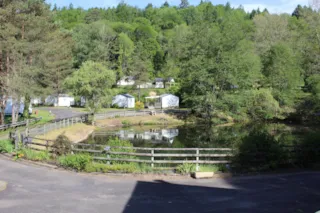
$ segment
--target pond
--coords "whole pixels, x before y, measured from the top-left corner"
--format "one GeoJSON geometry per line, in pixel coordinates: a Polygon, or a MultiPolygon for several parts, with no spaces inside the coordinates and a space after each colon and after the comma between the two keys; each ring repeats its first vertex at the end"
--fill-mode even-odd
{"type": "Polygon", "coordinates": [[[292,126],[281,124],[247,124],[249,125],[215,126],[211,127],[199,125],[171,126],[136,126],[124,128],[101,129],[94,132],[84,143],[107,145],[108,138],[117,137],[121,139],[131,141],[135,147],[152,147],[191,148],[213,148],[217,147],[226,148],[232,147],[242,142],[247,136],[256,132],[265,132],[276,140],[288,145],[299,142],[313,132],[318,132],[319,128],[312,127],[292,126]]]}

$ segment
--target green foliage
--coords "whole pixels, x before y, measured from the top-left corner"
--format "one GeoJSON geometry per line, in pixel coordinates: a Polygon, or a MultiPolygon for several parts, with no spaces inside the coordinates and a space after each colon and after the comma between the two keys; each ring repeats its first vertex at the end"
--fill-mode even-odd
{"type": "MultiPolygon", "coordinates": [[[[135,151],[137,150],[133,149],[133,144],[129,141],[119,139],[119,138],[116,137],[114,138],[109,139],[107,144],[111,147],[111,151],[114,152],[120,152],[135,153],[135,151]],[[128,149],[122,148],[112,148],[115,147],[125,147],[128,149]]],[[[132,156],[128,156],[112,154],[109,157],[118,159],[125,158],[127,159],[130,158],[134,159],[136,157],[132,156]]],[[[120,164],[125,164],[125,162],[115,162],[113,163],[120,164]]]]}
{"type": "Polygon", "coordinates": [[[318,167],[320,164],[320,151],[319,147],[320,143],[320,133],[316,132],[317,133],[310,133],[303,139],[302,143],[298,144],[296,147],[296,162],[300,165],[305,168],[312,168],[312,167],[317,165],[318,167]]]}
{"type": "Polygon", "coordinates": [[[61,135],[59,135],[54,142],[53,147],[54,154],[58,156],[70,154],[72,150],[71,142],[68,137],[63,134],[61,135]]]}
{"type": "Polygon", "coordinates": [[[134,163],[120,164],[114,164],[110,165],[101,163],[92,163],[86,165],[85,171],[90,173],[94,172],[109,173],[144,173],[149,171],[151,170],[147,168],[149,167],[141,166],[139,165],[134,163]]]}
{"type": "Polygon", "coordinates": [[[135,110],[140,110],[144,109],[144,103],[139,101],[138,100],[135,104],[135,110]]]}
{"type": "Polygon", "coordinates": [[[122,123],[124,126],[130,126],[131,124],[131,122],[126,120],[123,120],[122,123]]]}
{"type": "Polygon", "coordinates": [[[115,72],[106,68],[103,64],[91,61],[86,61],[80,69],[73,73],[73,75],[66,79],[66,86],[73,91],[74,96],[81,96],[85,97],[87,101],[86,104],[88,108],[92,112],[96,112],[100,109],[102,104],[107,103],[111,101],[111,93],[110,89],[115,82],[116,79],[115,72]]]}
{"type": "Polygon", "coordinates": [[[46,161],[50,160],[51,155],[46,151],[37,151],[30,149],[23,149],[19,151],[18,156],[20,153],[20,156],[26,159],[34,161],[46,161]]]}
{"type": "Polygon", "coordinates": [[[194,164],[185,163],[180,165],[176,168],[176,172],[182,174],[191,174],[191,173],[196,171],[196,168],[194,164]]]}
{"type": "Polygon", "coordinates": [[[13,152],[14,148],[14,146],[12,142],[13,141],[7,140],[0,140],[0,153],[9,153],[13,152]]]}
{"type": "Polygon", "coordinates": [[[199,167],[199,171],[202,172],[217,172],[222,169],[218,166],[216,165],[200,165],[199,167]]]}
{"type": "Polygon", "coordinates": [[[58,160],[59,165],[60,165],[65,168],[73,169],[78,171],[82,171],[85,170],[86,166],[92,162],[92,158],[90,155],[84,154],[70,154],[68,155],[59,157],[58,160]]]}
{"type": "Polygon", "coordinates": [[[236,170],[247,171],[264,171],[277,169],[284,165],[288,163],[288,157],[280,142],[276,140],[273,136],[266,131],[257,127],[256,129],[250,132],[248,136],[244,137],[242,141],[238,144],[237,151],[233,160],[233,165],[236,170]]]}

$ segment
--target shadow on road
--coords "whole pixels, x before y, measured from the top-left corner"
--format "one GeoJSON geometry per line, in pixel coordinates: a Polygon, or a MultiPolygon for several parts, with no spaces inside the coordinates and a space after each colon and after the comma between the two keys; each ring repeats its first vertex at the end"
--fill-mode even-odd
{"type": "Polygon", "coordinates": [[[270,178],[252,179],[252,183],[247,183],[251,181],[235,180],[231,179],[216,181],[219,183],[210,187],[197,186],[198,180],[194,186],[174,184],[162,181],[148,182],[138,181],[131,197],[122,213],[142,213],[146,212],[159,213],[179,212],[184,213],[219,212],[282,212],[280,213],[308,212],[312,213],[320,210],[320,193],[319,174],[306,176],[302,174],[301,175],[275,178],[270,178]]]}

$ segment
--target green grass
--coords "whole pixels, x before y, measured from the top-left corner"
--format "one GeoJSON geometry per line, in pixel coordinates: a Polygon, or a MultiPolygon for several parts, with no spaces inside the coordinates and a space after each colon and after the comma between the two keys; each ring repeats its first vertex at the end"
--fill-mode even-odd
{"type": "Polygon", "coordinates": [[[109,173],[115,172],[124,173],[148,173],[152,171],[152,168],[149,166],[145,164],[132,163],[120,164],[110,164],[110,165],[102,163],[97,163],[94,162],[87,164],[86,167],[84,171],[90,173],[94,172],[109,173]]]}
{"type": "Polygon", "coordinates": [[[46,161],[50,160],[51,155],[46,151],[37,151],[30,149],[21,149],[18,154],[20,155],[22,154],[21,158],[22,157],[29,160],[36,161],[46,161]]]}
{"type": "Polygon", "coordinates": [[[13,152],[14,148],[14,147],[13,143],[9,140],[0,140],[0,153],[9,153],[13,152]]]}
{"type": "Polygon", "coordinates": [[[92,162],[92,158],[90,155],[84,154],[73,154],[75,155],[70,154],[68,155],[59,157],[58,160],[59,165],[60,165],[65,168],[74,169],[78,171],[84,171],[88,164],[89,164],[92,162]]]}
{"type": "Polygon", "coordinates": [[[54,115],[49,113],[49,111],[38,109],[40,108],[35,108],[33,111],[33,113],[31,117],[32,118],[38,118],[42,117],[42,119],[36,123],[37,125],[42,124],[48,123],[49,122],[55,119],[54,115]],[[37,111],[38,112],[37,115],[33,114],[37,111]]]}

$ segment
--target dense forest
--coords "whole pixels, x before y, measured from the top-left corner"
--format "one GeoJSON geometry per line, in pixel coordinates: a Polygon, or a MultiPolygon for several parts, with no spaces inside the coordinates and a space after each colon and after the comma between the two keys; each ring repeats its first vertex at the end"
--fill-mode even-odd
{"type": "MultiPolygon", "coordinates": [[[[315,8],[298,6],[291,14],[271,14],[266,10],[261,8],[248,13],[241,7],[233,9],[228,2],[226,5],[214,5],[210,2],[203,1],[197,6],[189,5],[188,0],[181,0],[180,6],[171,6],[166,2],[159,8],[149,4],[143,9],[130,6],[123,2],[113,8],[94,8],[86,10],[72,6],[61,8],[55,6],[51,7],[41,0],[5,0],[0,2],[0,112],[4,110],[8,97],[19,98],[24,96],[26,105],[32,97],[67,92],[86,97],[90,106],[102,105],[111,96],[117,80],[124,76],[134,76],[137,83],[147,82],[156,77],[168,78],[173,77],[177,83],[172,91],[181,98],[183,105],[202,115],[210,122],[229,121],[266,120],[289,119],[297,121],[320,122],[320,14],[315,8]]],[[[3,113],[1,114],[0,124],[4,122],[3,113]]]]}

